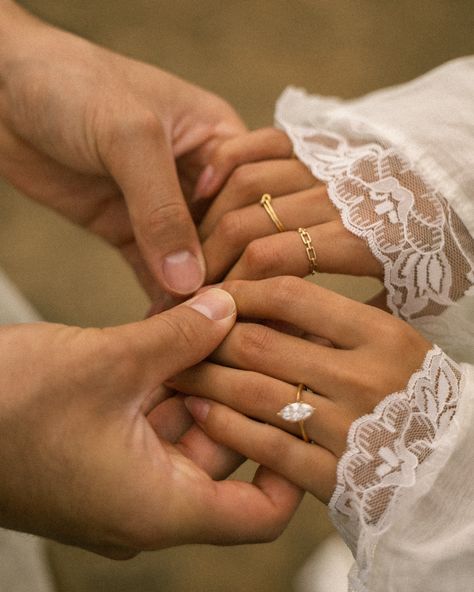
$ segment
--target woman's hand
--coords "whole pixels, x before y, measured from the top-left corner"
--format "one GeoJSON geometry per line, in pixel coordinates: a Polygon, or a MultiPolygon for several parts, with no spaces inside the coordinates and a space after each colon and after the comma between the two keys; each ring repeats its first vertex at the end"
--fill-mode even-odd
{"type": "Polygon", "coordinates": [[[225,279],[260,279],[281,275],[294,275],[302,277],[309,274],[311,270],[304,246],[297,231],[301,227],[307,229],[317,254],[318,270],[324,272],[382,277],[382,267],[372,254],[367,244],[344,227],[339,213],[329,199],[324,184],[318,182],[304,165],[292,157],[292,144],[284,133],[275,129],[263,129],[230,140],[220,145],[212,157],[213,180],[209,187],[224,186],[210,208],[199,229],[207,265],[207,283],[214,283],[225,279]],[[259,202],[264,193],[272,194],[272,207],[287,231],[279,233],[275,225],[259,202]]]}
{"type": "Polygon", "coordinates": [[[211,438],[272,469],[328,503],[335,486],[337,462],[345,450],[348,431],[355,419],[371,412],[379,402],[389,394],[404,389],[411,376],[420,367],[431,344],[407,324],[382,311],[335,294],[299,278],[284,277],[252,282],[232,282],[224,284],[236,301],[240,316],[253,322],[238,323],[214,354],[212,359],[184,372],[174,379],[171,386],[187,394],[202,396],[208,399],[190,398],[185,401],[197,422],[211,438]],[[299,423],[288,423],[277,414],[282,408],[295,401],[297,386],[304,383],[303,402],[310,404],[316,410],[304,423],[308,436],[315,444],[309,445],[297,437],[301,434],[299,423]],[[286,334],[258,323],[262,320],[288,323],[310,339],[286,334]]]}
{"type": "Polygon", "coordinates": [[[230,296],[221,290],[211,290],[172,310],[139,323],[103,330],[75,328],[49,324],[23,325],[0,328],[0,526],[43,535],[115,558],[127,558],[142,550],[199,542],[230,544],[272,539],[281,532],[301,499],[300,490],[266,468],[259,469],[252,484],[237,481],[217,482],[236,468],[241,457],[211,442],[196,425],[182,435],[182,425],[187,421],[179,415],[178,401],[170,397],[162,382],[206,357],[223,339],[235,322],[235,305],[230,296]]]}
{"type": "Polygon", "coordinates": [[[211,154],[222,141],[246,130],[232,108],[222,99],[154,67],[118,55],[75,36],[47,25],[30,16],[9,0],[0,0],[0,175],[29,196],[45,204],[102,237],[122,252],[155,302],[165,299],[164,292],[179,296],[193,293],[205,280],[205,263],[197,233],[183,193],[189,197],[211,154]]]}

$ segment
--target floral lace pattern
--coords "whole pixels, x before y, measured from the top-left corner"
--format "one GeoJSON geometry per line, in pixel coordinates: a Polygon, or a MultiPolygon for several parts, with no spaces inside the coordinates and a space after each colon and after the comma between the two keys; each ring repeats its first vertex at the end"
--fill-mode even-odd
{"type": "MultiPolygon", "coordinates": [[[[448,306],[458,301],[474,283],[474,240],[443,196],[430,185],[396,149],[388,146],[381,140],[367,141],[368,132],[361,130],[353,123],[350,137],[313,127],[288,124],[280,118],[278,122],[293,142],[295,153],[311,170],[315,177],[327,183],[329,197],[340,212],[343,223],[347,229],[367,242],[373,254],[383,265],[389,307],[398,316],[408,321],[427,315],[438,315],[448,306]]],[[[351,129],[350,122],[340,127],[351,129]]]]}
{"type": "Polygon", "coordinates": [[[398,497],[404,489],[414,485],[416,478],[415,472],[429,457],[450,426],[457,407],[462,386],[462,374],[460,368],[436,346],[427,354],[422,368],[412,376],[405,390],[388,396],[376,408],[372,414],[362,417],[352,425],[348,438],[348,448],[339,462],[337,486],[329,506],[333,521],[347,543],[356,554],[357,567],[353,577],[362,584],[366,579],[377,539],[392,520],[392,511],[398,497]]]}

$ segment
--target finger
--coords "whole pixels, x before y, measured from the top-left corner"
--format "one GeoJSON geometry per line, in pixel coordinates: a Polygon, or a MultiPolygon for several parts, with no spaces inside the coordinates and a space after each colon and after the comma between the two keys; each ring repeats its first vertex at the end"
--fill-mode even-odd
{"type": "Polygon", "coordinates": [[[237,324],[211,356],[212,361],[225,366],[257,372],[291,384],[303,383],[313,391],[331,397],[341,389],[346,390],[346,373],[353,365],[349,352],[311,342],[293,335],[289,335],[260,324],[246,322],[237,324]]]}
{"type": "MultiPolygon", "coordinates": [[[[295,231],[282,233],[257,239],[248,244],[239,260],[225,278],[229,280],[240,279],[261,279],[281,275],[295,275],[301,277],[308,275],[312,270],[306,250],[299,233],[295,231]]],[[[317,268],[319,272],[380,277],[381,272],[380,263],[376,260],[365,242],[345,229],[340,220],[309,227],[307,231],[311,237],[317,260],[317,268]]]]}
{"type": "MultiPolygon", "coordinates": [[[[240,317],[251,319],[264,319],[284,321],[299,328],[308,333],[321,337],[340,347],[351,349],[373,338],[372,329],[375,316],[380,316],[381,323],[386,315],[382,312],[318,286],[311,282],[295,277],[278,277],[255,282],[244,281],[234,282],[226,282],[222,285],[232,294],[236,302],[240,317]]],[[[328,355],[332,350],[328,348],[328,355]]]]}
{"type": "Polygon", "coordinates": [[[194,421],[185,407],[183,396],[175,395],[165,399],[154,407],[150,412],[146,414],[148,421],[158,437],[172,443],[178,442],[183,435],[194,425],[194,421]]]}
{"type": "MultiPolygon", "coordinates": [[[[223,275],[238,259],[248,244],[258,239],[278,232],[273,221],[263,207],[259,203],[247,207],[230,211],[221,218],[203,245],[203,250],[207,265],[207,282],[212,283],[222,279],[223,275]]],[[[337,211],[328,198],[324,187],[316,187],[291,195],[272,199],[272,207],[287,231],[295,230],[302,226],[313,226],[327,223],[338,219],[337,211]]]]}
{"type": "Polygon", "coordinates": [[[200,199],[212,196],[216,193],[234,169],[243,164],[262,160],[291,158],[292,152],[292,144],[287,135],[283,132],[274,128],[265,128],[240,135],[220,145],[215,151],[208,165],[201,175],[196,185],[195,198],[200,199]]]}
{"type": "Polygon", "coordinates": [[[296,510],[303,496],[303,491],[283,477],[264,467],[259,467],[251,484],[235,480],[229,480],[213,484],[212,490],[204,490],[197,492],[195,499],[200,494],[197,505],[202,506],[193,515],[187,526],[194,530],[194,542],[203,542],[215,544],[237,544],[273,541],[281,534],[296,510]]]}
{"type": "MultiPolygon", "coordinates": [[[[205,397],[221,403],[254,419],[270,424],[296,436],[301,437],[301,428],[298,422],[294,423],[284,419],[278,413],[289,404],[295,403],[297,386],[254,372],[247,372],[208,363],[204,363],[190,371],[185,371],[176,378],[177,383],[185,394],[205,397]]],[[[328,398],[305,390],[302,397],[303,402],[312,406],[315,410],[311,416],[307,418],[304,424],[306,432],[309,438],[338,456],[342,454],[346,446],[347,434],[352,423],[358,416],[328,398]]]]}
{"type": "Polygon", "coordinates": [[[159,438],[175,444],[178,450],[203,470],[213,479],[225,479],[240,466],[245,459],[237,453],[211,440],[194,421],[184,403],[184,395],[174,395],[155,406],[147,416],[147,420],[159,438]]]}
{"type": "Polygon", "coordinates": [[[179,440],[176,446],[182,453],[203,470],[214,480],[225,479],[239,467],[246,459],[236,452],[221,444],[214,442],[193,420],[193,424],[183,435],[179,440]]]}
{"type": "Polygon", "coordinates": [[[311,492],[324,502],[328,502],[335,488],[337,459],[332,453],[317,445],[307,443],[275,427],[256,422],[223,405],[195,398],[186,399],[186,404],[197,422],[210,437],[283,476],[303,489],[311,492]]]}
{"type": "Polygon", "coordinates": [[[222,217],[228,212],[252,204],[258,204],[263,193],[268,193],[276,197],[291,194],[314,186],[323,187],[313,176],[306,167],[296,160],[275,160],[258,163],[252,163],[240,166],[231,176],[222,191],[212,204],[199,228],[200,240],[205,240],[222,217]]]}
{"type": "Polygon", "coordinates": [[[175,162],[166,132],[154,115],[144,114],[131,123],[129,115],[122,129],[115,134],[113,142],[109,142],[101,155],[105,163],[124,194],[136,238],[148,266],[156,280],[169,293],[185,295],[192,293],[202,285],[205,275],[205,266],[197,233],[178,181],[175,162]]]}
{"type": "Polygon", "coordinates": [[[133,376],[138,373],[142,384],[146,385],[153,390],[145,393],[145,403],[152,398],[154,391],[161,382],[180,371],[197,363],[209,355],[228,333],[235,322],[235,303],[230,295],[225,291],[214,288],[202,293],[189,301],[175,308],[140,322],[106,330],[106,334],[123,356],[123,363],[127,369],[133,364],[133,376]]]}

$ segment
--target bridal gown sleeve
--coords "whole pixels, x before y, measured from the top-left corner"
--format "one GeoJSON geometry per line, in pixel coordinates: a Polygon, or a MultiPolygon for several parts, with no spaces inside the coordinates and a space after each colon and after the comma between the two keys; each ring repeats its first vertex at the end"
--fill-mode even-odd
{"type": "Polygon", "coordinates": [[[329,197],[338,210],[345,228],[365,240],[376,258],[383,264],[388,307],[436,344],[403,392],[390,395],[380,403],[373,413],[356,421],[350,429],[346,452],[339,462],[337,486],[329,506],[331,517],[356,559],[349,576],[350,591],[471,591],[474,587],[474,89],[474,56],[453,61],[407,84],[382,90],[352,101],[307,95],[304,91],[288,87],[277,103],[276,122],[291,138],[296,156],[327,186],[329,197]]]}

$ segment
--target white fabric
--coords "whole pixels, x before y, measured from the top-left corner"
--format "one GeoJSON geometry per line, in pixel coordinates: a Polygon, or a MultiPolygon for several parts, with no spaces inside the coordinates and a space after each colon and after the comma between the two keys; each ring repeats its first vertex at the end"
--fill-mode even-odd
{"type": "MultiPolygon", "coordinates": [[[[27,534],[0,529],[0,592],[54,592],[53,579],[47,561],[45,543],[43,539],[27,534]]],[[[0,325],[13,324],[25,322],[36,322],[41,320],[39,316],[0,268],[0,325]]]]}
{"type": "Polygon", "coordinates": [[[386,398],[371,415],[356,422],[350,431],[347,450],[339,464],[337,488],[330,505],[332,518],[357,558],[351,574],[349,588],[356,591],[417,590],[472,590],[474,585],[474,488],[473,463],[474,423],[474,366],[458,365],[454,362],[474,362],[474,57],[453,61],[410,83],[350,101],[310,96],[297,89],[288,88],[277,103],[276,122],[293,140],[295,153],[328,188],[328,195],[336,207],[346,228],[366,241],[383,266],[389,308],[439,345],[428,354],[423,368],[413,376],[406,390],[386,398]],[[455,493],[450,493],[449,482],[457,483],[455,493]]]}
{"type": "Polygon", "coordinates": [[[294,584],[294,589],[298,592],[347,592],[347,575],[353,563],[353,558],[349,549],[340,537],[335,532],[326,538],[323,542],[319,544],[313,554],[296,576],[294,584]]]}

